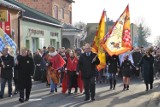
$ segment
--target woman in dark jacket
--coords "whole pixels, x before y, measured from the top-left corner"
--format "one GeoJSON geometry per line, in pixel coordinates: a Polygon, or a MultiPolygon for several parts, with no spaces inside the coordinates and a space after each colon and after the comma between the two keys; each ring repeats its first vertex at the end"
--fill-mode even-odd
{"type": "Polygon", "coordinates": [[[33,79],[36,81],[37,81],[41,80],[42,70],[42,65],[41,64],[43,60],[40,54],[39,50],[37,50],[34,57],[34,62],[36,67],[33,79]]]}
{"type": "Polygon", "coordinates": [[[31,76],[32,78],[34,71],[34,63],[33,58],[28,56],[27,54],[27,50],[24,48],[25,49],[21,49],[21,56],[20,54],[17,58],[18,74],[18,87],[20,94],[19,102],[20,100],[20,102],[24,102],[24,90],[26,90],[25,93],[26,97],[25,101],[28,101],[29,100],[32,84],[32,80],[31,76]]]}
{"type": "Polygon", "coordinates": [[[146,91],[148,91],[148,84],[150,84],[150,89],[154,88],[153,87],[154,72],[153,68],[154,58],[151,53],[151,49],[147,49],[145,54],[142,58],[139,64],[138,65],[138,66],[142,66],[142,72],[145,84],[146,84],[146,91]]]}
{"type": "Polygon", "coordinates": [[[132,65],[132,64],[130,60],[128,60],[128,55],[127,55],[125,56],[124,57],[124,61],[122,63],[121,68],[123,79],[124,86],[123,90],[127,90],[125,89],[129,90],[129,86],[130,78],[132,71],[132,69],[136,68],[132,65]]]}

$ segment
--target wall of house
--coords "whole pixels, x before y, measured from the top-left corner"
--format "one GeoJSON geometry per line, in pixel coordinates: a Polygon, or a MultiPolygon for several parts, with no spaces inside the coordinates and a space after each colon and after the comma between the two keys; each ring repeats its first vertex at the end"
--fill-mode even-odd
{"type": "Polygon", "coordinates": [[[17,1],[26,5],[37,10],[50,16],[56,18],[54,14],[54,6],[58,6],[58,17],[57,19],[63,22],[72,24],[72,3],[71,3],[66,0],[17,0],[17,1]],[[64,18],[62,18],[61,11],[62,7],[64,10],[64,18]],[[71,20],[70,17],[70,12],[71,14],[71,20]]]}
{"type": "Polygon", "coordinates": [[[48,47],[50,45],[54,46],[57,49],[61,47],[61,28],[58,28],[53,26],[49,26],[42,24],[38,24],[40,23],[33,22],[22,20],[21,21],[21,47],[27,47],[29,49],[33,52],[35,52],[37,48],[38,49],[42,49],[44,45],[45,46],[48,47]],[[33,43],[36,41],[38,43],[33,43]]]}
{"type": "MultiPolygon", "coordinates": [[[[0,6],[0,10],[1,9],[9,10],[8,11],[10,14],[10,32],[9,36],[14,40],[17,45],[18,45],[18,21],[19,11],[17,10],[10,9],[3,6],[0,6]]],[[[5,27],[4,27],[4,22],[2,22],[2,25],[3,27],[1,28],[6,29],[5,27]]]]}

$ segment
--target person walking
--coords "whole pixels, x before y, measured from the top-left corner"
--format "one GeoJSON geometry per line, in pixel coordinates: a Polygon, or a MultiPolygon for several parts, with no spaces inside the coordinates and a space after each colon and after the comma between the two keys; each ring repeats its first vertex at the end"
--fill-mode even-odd
{"type": "Polygon", "coordinates": [[[24,49],[21,49],[21,54],[17,57],[17,61],[16,64],[17,62],[18,72],[18,87],[20,95],[19,101],[21,102],[28,101],[30,97],[31,90],[32,84],[32,77],[34,73],[34,69],[35,69],[33,58],[28,55],[27,53],[27,49],[26,48],[22,48],[24,49]],[[26,97],[24,101],[24,90],[25,92],[26,97]]]}
{"type": "Polygon", "coordinates": [[[41,64],[43,60],[42,58],[39,50],[37,50],[33,58],[34,59],[35,67],[36,65],[34,76],[33,77],[34,81],[38,81],[41,80],[42,72],[41,68],[42,70],[42,65],[41,64]]]}
{"type": "Polygon", "coordinates": [[[78,78],[77,80],[78,76],[76,70],[77,69],[78,59],[75,55],[76,54],[72,51],[70,51],[70,56],[67,60],[67,64],[66,69],[67,67],[67,73],[69,77],[69,82],[68,86],[69,84],[68,89],[68,94],[71,94],[71,90],[73,86],[75,89],[75,93],[77,93],[78,83],[78,78]]]}
{"type": "Polygon", "coordinates": [[[85,53],[81,54],[79,60],[78,64],[79,70],[80,70],[82,74],[82,78],[84,82],[85,96],[84,102],[85,101],[86,101],[90,100],[90,96],[91,96],[91,100],[94,101],[95,99],[95,93],[96,77],[96,64],[97,66],[100,62],[100,61],[95,53],[91,52],[91,48],[90,44],[86,43],[88,44],[85,44],[84,51],[85,49],[85,53]]]}
{"type": "Polygon", "coordinates": [[[60,71],[59,73],[60,68],[62,68],[66,62],[64,60],[57,52],[53,46],[50,46],[49,48],[49,52],[47,56],[46,55],[48,70],[47,68],[48,72],[47,70],[50,80],[50,89],[51,87],[50,93],[54,93],[54,91],[57,92],[57,84],[59,84],[60,75],[59,77],[60,73],[59,75],[60,71]]]}
{"type": "Polygon", "coordinates": [[[160,50],[159,48],[156,52],[156,55],[154,59],[154,71],[156,79],[159,78],[160,74],[160,50]]]}
{"type": "Polygon", "coordinates": [[[1,87],[0,98],[3,98],[5,86],[6,82],[8,82],[8,97],[12,97],[12,83],[13,75],[14,61],[14,57],[13,57],[9,54],[9,50],[8,48],[4,48],[2,53],[2,57],[0,59],[0,65],[2,69],[1,70],[1,87]]]}
{"type": "Polygon", "coordinates": [[[148,88],[148,84],[150,84],[150,89],[154,88],[153,87],[154,72],[153,68],[154,58],[151,53],[152,53],[151,49],[149,49],[151,48],[147,49],[145,54],[142,58],[138,64],[138,66],[142,66],[142,73],[144,80],[145,85],[146,83],[146,91],[148,91],[149,87],[148,88]]]}
{"type": "Polygon", "coordinates": [[[130,60],[127,58],[130,56],[127,55],[125,56],[124,57],[124,61],[122,63],[121,68],[120,66],[122,73],[124,86],[123,90],[127,90],[125,89],[129,90],[129,88],[130,78],[132,73],[132,69],[136,69],[135,68],[132,64],[130,60]]]}
{"type": "MultiPolygon", "coordinates": [[[[142,57],[142,55],[139,48],[137,48],[139,47],[135,48],[132,54],[134,65],[135,67],[137,65],[142,57]]],[[[139,77],[141,72],[141,69],[137,69],[136,71],[136,68],[134,72],[133,72],[136,77],[139,77]]]]}
{"type": "Polygon", "coordinates": [[[108,67],[108,71],[109,79],[110,89],[113,89],[114,91],[116,84],[116,74],[118,74],[118,71],[120,67],[120,63],[119,58],[117,55],[109,56],[108,54],[108,57],[106,59],[108,67]]]}

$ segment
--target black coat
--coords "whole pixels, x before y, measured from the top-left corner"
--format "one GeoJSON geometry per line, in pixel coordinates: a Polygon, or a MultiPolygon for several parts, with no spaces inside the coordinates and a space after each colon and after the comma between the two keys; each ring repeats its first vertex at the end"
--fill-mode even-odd
{"type": "Polygon", "coordinates": [[[136,69],[135,68],[132,64],[130,60],[124,60],[122,63],[121,67],[122,75],[126,77],[130,77],[132,73],[132,69],[136,69]]]}
{"type": "Polygon", "coordinates": [[[41,79],[42,71],[42,64],[43,60],[41,56],[39,55],[35,55],[34,58],[34,62],[36,67],[34,75],[34,77],[33,77],[35,81],[37,81],[41,79]],[[40,65],[40,66],[39,67],[39,65],[40,65]]]}
{"type": "Polygon", "coordinates": [[[96,76],[96,64],[97,66],[100,62],[100,59],[99,61],[98,56],[95,61],[95,62],[92,63],[93,58],[97,55],[96,54],[91,52],[90,56],[86,56],[86,53],[81,54],[79,60],[78,65],[79,69],[82,73],[82,79],[86,79],[91,78],[96,76]]]}
{"type": "Polygon", "coordinates": [[[13,74],[14,62],[14,57],[13,57],[10,55],[6,56],[8,57],[2,56],[0,62],[1,63],[2,63],[2,60],[5,66],[4,69],[1,64],[1,68],[2,67],[1,73],[1,77],[7,79],[12,79],[13,78],[13,74]]]}
{"type": "Polygon", "coordinates": [[[106,59],[108,67],[108,72],[111,73],[117,73],[118,71],[117,70],[120,66],[120,64],[119,57],[115,55],[111,56],[108,56],[106,59]]]}
{"type": "Polygon", "coordinates": [[[160,56],[156,56],[154,59],[154,71],[155,73],[159,72],[160,74],[160,56]]]}
{"type": "Polygon", "coordinates": [[[142,54],[139,52],[133,52],[132,55],[133,61],[135,66],[138,64],[142,57],[142,54]]]}
{"type": "Polygon", "coordinates": [[[18,62],[18,87],[19,89],[23,89],[27,87],[31,87],[32,83],[31,80],[31,76],[33,76],[35,65],[34,67],[34,62],[32,57],[27,56],[23,56],[19,55],[17,58],[18,62]]]}
{"type": "Polygon", "coordinates": [[[154,74],[153,65],[154,61],[154,57],[152,55],[149,57],[148,57],[145,55],[144,55],[141,60],[139,64],[137,65],[142,66],[142,71],[144,79],[144,82],[148,84],[149,83],[153,83],[154,74]]]}

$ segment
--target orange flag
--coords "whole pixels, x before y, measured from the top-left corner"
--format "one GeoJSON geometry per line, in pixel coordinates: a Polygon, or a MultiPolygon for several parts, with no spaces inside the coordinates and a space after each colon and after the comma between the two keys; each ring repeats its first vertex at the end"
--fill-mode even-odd
{"type": "Polygon", "coordinates": [[[132,49],[132,43],[130,31],[130,18],[129,9],[129,5],[127,5],[127,6],[123,13],[122,14],[115,23],[113,27],[112,28],[109,33],[106,34],[106,35],[101,42],[101,45],[105,51],[107,51],[109,55],[118,55],[126,52],[132,49]]]}
{"type": "Polygon", "coordinates": [[[97,67],[98,71],[99,71],[104,68],[105,68],[106,64],[106,57],[105,53],[103,49],[100,45],[100,41],[104,38],[105,34],[105,25],[106,27],[105,23],[105,19],[106,13],[107,12],[103,11],[99,24],[98,29],[94,38],[94,40],[92,46],[92,52],[97,53],[98,57],[100,61],[100,63],[97,67]]]}

